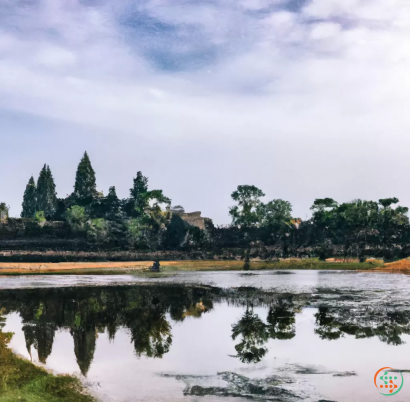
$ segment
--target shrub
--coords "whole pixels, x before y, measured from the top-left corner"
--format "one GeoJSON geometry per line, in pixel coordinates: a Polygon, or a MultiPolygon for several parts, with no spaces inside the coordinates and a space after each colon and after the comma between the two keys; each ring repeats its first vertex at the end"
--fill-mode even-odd
{"type": "Polygon", "coordinates": [[[87,220],[88,222],[89,218],[85,212],[85,208],[77,205],[75,205],[70,208],[68,208],[65,214],[67,220],[72,230],[77,232],[86,230],[87,220]]]}
{"type": "Polygon", "coordinates": [[[37,211],[34,216],[34,220],[38,223],[40,224],[46,221],[45,215],[43,211],[37,211]]]}
{"type": "Polygon", "coordinates": [[[108,233],[107,225],[106,221],[102,218],[97,218],[99,219],[94,219],[90,221],[87,221],[86,228],[87,236],[89,236],[100,240],[106,238],[108,233]]]}

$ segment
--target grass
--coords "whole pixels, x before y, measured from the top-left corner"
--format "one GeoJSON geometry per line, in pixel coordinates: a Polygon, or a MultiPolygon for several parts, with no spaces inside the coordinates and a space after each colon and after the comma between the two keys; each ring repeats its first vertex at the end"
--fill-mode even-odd
{"type": "MultiPolygon", "coordinates": [[[[292,259],[276,261],[251,261],[250,266],[250,270],[323,270],[362,270],[375,269],[381,267],[383,263],[370,261],[363,263],[355,262],[335,263],[322,261],[312,258],[310,259],[292,259]]],[[[176,261],[168,265],[161,264],[161,270],[164,272],[179,271],[228,271],[243,270],[243,261],[234,260],[236,261],[176,261]]]]}
{"type": "MultiPolygon", "coordinates": [[[[261,270],[371,270],[382,267],[382,262],[378,261],[369,261],[364,263],[354,262],[349,262],[341,263],[320,261],[312,258],[313,259],[292,259],[277,261],[251,261],[250,266],[250,271],[261,270]]],[[[193,260],[189,261],[161,262],[161,273],[159,274],[152,274],[158,276],[163,273],[167,274],[178,271],[243,271],[243,261],[239,260],[215,260],[193,260]]],[[[136,274],[147,275],[152,273],[141,271],[135,271],[136,274]]]]}
{"type": "Polygon", "coordinates": [[[71,376],[63,375],[56,376],[49,373],[45,370],[32,364],[32,363],[17,356],[7,347],[13,334],[9,333],[3,333],[0,327],[0,402],[93,402],[96,400],[86,393],[79,379],[71,376]]]}

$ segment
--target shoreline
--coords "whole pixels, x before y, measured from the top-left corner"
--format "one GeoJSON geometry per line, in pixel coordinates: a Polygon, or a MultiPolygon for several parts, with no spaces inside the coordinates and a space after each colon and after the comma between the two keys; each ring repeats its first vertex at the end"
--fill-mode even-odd
{"type": "MultiPolygon", "coordinates": [[[[110,261],[94,262],[61,262],[57,263],[21,262],[0,262],[0,275],[28,275],[51,274],[84,274],[95,275],[108,274],[141,273],[148,272],[154,261],[136,261],[114,262],[110,261]]],[[[291,269],[302,270],[344,270],[390,272],[395,271],[405,271],[410,269],[410,261],[386,264],[367,262],[363,263],[353,262],[326,262],[313,259],[302,260],[292,259],[287,260],[275,261],[251,261],[251,270],[287,270],[291,269]]],[[[181,260],[179,261],[160,261],[161,267],[161,272],[184,271],[243,271],[243,261],[239,260],[181,260]]]]}

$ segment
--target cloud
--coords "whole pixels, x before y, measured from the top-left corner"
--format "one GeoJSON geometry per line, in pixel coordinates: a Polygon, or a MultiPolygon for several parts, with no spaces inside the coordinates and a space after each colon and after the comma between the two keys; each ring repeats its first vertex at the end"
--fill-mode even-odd
{"type": "MultiPolygon", "coordinates": [[[[84,134],[69,147],[73,162],[86,144],[95,151],[95,157],[105,175],[110,174],[102,163],[101,149],[115,154],[109,159],[118,171],[117,185],[126,194],[130,179],[123,172],[140,169],[133,166],[132,150],[142,149],[149,154],[140,157],[142,166],[158,185],[175,192],[174,198],[193,209],[200,208],[220,222],[226,222],[230,193],[236,185],[251,182],[261,186],[270,198],[282,197],[293,202],[296,215],[305,216],[314,197],[331,196],[346,199],[397,195],[410,205],[410,193],[391,182],[391,176],[396,174],[395,166],[409,170],[410,162],[396,160],[409,144],[410,123],[406,107],[410,89],[409,69],[410,7],[407,1],[323,0],[302,1],[256,0],[199,1],[177,0],[104,1],[6,0],[0,4],[0,112],[21,116],[18,123],[3,123],[8,131],[0,130],[0,136],[11,136],[7,152],[22,160],[30,150],[18,148],[33,117],[49,122],[33,136],[47,150],[57,152],[59,148],[51,144],[49,139],[58,126],[64,132],[74,127],[84,134]]],[[[32,155],[17,173],[20,189],[9,190],[12,179],[0,177],[0,192],[18,212],[24,184],[33,168],[32,155]]],[[[71,190],[57,178],[63,193],[71,190]]],[[[0,159],[0,166],[4,171],[7,158],[0,159]]]]}

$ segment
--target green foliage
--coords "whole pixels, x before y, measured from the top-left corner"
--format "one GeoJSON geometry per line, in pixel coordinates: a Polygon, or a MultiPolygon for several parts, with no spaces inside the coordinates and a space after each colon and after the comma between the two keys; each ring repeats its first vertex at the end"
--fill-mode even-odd
{"type": "Polygon", "coordinates": [[[86,227],[86,231],[87,235],[93,238],[101,240],[106,238],[108,235],[108,229],[106,221],[102,218],[97,218],[99,219],[94,219],[87,221],[86,227]]]}
{"type": "Polygon", "coordinates": [[[109,192],[106,198],[105,209],[105,215],[106,219],[111,220],[117,220],[122,218],[121,205],[119,198],[117,197],[116,190],[114,186],[113,186],[109,188],[109,192]]]}
{"type": "Polygon", "coordinates": [[[39,176],[37,183],[37,188],[36,199],[37,203],[36,208],[37,211],[43,211],[46,218],[51,220],[55,215],[57,203],[56,188],[52,174],[50,168],[45,164],[42,169],[39,176]]]}
{"type": "Polygon", "coordinates": [[[0,220],[5,219],[7,219],[9,216],[9,206],[6,205],[6,203],[2,202],[0,204],[0,220]]]}
{"type": "Polygon", "coordinates": [[[260,198],[266,195],[259,189],[252,185],[239,185],[236,191],[231,194],[232,199],[237,202],[238,205],[230,208],[229,212],[232,218],[232,223],[237,226],[247,228],[257,226],[260,222],[260,209],[261,203],[260,198]]]}
{"type": "Polygon", "coordinates": [[[34,215],[34,220],[38,223],[42,223],[46,221],[45,215],[43,211],[37,211],[34,215]]]}
{"type": "Polygon", "coordinates": [[[336,244],[343,244],[346,255],[354,255],[364,262],[367,249],[370,243],[375,247],[382,247],[385,251],[392,246],[393,240],[401,242],[409,228],[409,220],[407,216],[408,209],[400,206],[393,208],[393,204],[397,204],[400,201],[396,198],[379,199],[379,203],[373,201],[357,200],[339,205],[333,199],[316,200],[312,208],[313,212],[312,221],[315,231],[315,235],[318,242],[322,244],[321,248],[329,248],[329,242],[336,244]]]}
{"type": "Polygon", "coordinates": [[[132,215],[137,216],[141,216],[144,212],[145,208],[147,207],[149,202],[148,189],[148,178],[142,175],[142,171],[138,171],[136,176],[133,180],[133,186],[130,190],[130,194],[132,207],[133,211],[132,210],[132,215]]]}
{"type": "Polygon", "coordinates": [[[96,184],[96,178],[94,169],[93,169],[87,152],[85,152],[78,166],[76,174],[74,189],[74,194],[78,202],[82,205],[86,205],[91,203],[92,199],[97,195],[96,184]]]}
{"type": "Polygon", "coordinates": [[[88,215],[85,212],[85,208],[77,205],[75,205],[70,208],[67,209],[66,214],[66,219],[70,226],[73,231],[78,232],[85,231],[86,229],[87,222],[89,219],[88,215]]]}
{"type": "Polygon", "coordinates": [[[37,203],[37,191],[35,182],[33,176],[31,176],[25,190],[23,198],[21,217],[26,218],[31,218],[35,215],[36,211],[37,203]]]}
{"type": "Polygon", "coordinates": [[[152,190],[147,192],[146,196],[147,202],[147,204],[146,208],[155,209],[161,208],[161,204],[165,204],[168,209],[172,201],[169,198],[164,195],[162,190],[152,190]]]}
{"type": "Polygon", "coordinates": [[[127,229],[128,237],[130,240],[134,245],[142,242],[144,237],[145,227],[145,225],[142,218],[132,218],[127,221],[127,229]]]}
{"type": "Polygon", "coordinates": [[[66,219],[69,224],[71,228],[74,232],[81,232],[85,233],[89,237],[101,241],[107,238],[109,231],[107,223],[105,219],[101,218],[91,219],[87,213],[86,214],[85,208],[77,205],[75,205],[66,210],[66,219]]]}
{"type": "Polygon", "coordinates": [[[284,225],[288,225],[292,218],[292,206],[290,202],[279,199],[270,201],[266,204],[261,204],[259,213],[261,220],[261,226],[268,226],[274,228],[278,228],[284,225]]]}
{"type": "Polygon", "coordinates": [[[166,248],[176,249],[183,245],[185,241],[188,230],[187,225],[181,218],[181,217],[173,213],[170,223],[164,236],[164,241],[163,243],[166,248]]]}
{"type": "Polygon", "coordinates": [[[379,204],[383,206],[384,208],[388,208],[389,207],[393,204],[395,204],[399,202],[399,200],[395,197],[391,198],[381,199],[379,199],[379,204]]]}

